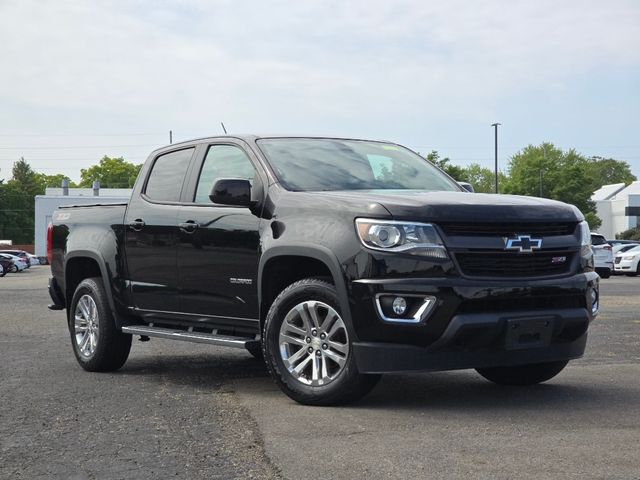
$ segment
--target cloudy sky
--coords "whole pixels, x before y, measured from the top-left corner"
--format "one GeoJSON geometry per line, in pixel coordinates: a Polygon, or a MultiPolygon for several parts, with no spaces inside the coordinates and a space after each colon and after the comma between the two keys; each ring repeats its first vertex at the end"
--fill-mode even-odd
{"type": "Polygon", "coordinates": [[[630,163],[635,174],[640,177],[640,2],[632,0],[587,1],[510,0],[456,1],[395,0],[339,1],[58,1],[0,0],[0,178],[9,178],[12,163],[23,155],[38,172],[64,173],[77,180],[81,169],[96,163],[105,154],[141,163],[152,148],[168,143],[169,129],[177,140],[220,133],[222,120],[231,133],[312,133],[394,140],[424,153],[435,149],[461,166],[475,161],[491,168],[493,164],[493,131],[489,124],[500,121],[500,165],[505,167],[508,157],[526,145],[547,141],[591,155],[611,156],[630,163]]]}

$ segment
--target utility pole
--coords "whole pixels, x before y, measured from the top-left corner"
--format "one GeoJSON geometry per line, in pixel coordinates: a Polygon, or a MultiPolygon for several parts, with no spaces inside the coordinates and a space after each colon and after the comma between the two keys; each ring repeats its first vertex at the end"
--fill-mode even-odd
{"type": "Polygon", "coordinates": [[[494,127],[495,135],[495,143],[494,147],[495,157],[495,194],[499,193],[498,184],[498,126],[502,124],[499,123],[495,123],[490,126],[494,127]]]}
{"type": "Polygon", "coordinates": [[[169,133],[169,143],[172,144],[172,130],[170,130],[169,133]]]}

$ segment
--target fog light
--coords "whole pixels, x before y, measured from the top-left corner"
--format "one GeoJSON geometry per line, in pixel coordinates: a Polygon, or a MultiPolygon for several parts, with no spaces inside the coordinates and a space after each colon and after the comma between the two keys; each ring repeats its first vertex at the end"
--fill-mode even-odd
{"type": "Polygon", "coordinates": [[[400,316],[404,314],[406,312],[407,308],[407,304],[406,300],[402,297],[396,297],[393,302],[392,307],[395,314],[400,316]]]}

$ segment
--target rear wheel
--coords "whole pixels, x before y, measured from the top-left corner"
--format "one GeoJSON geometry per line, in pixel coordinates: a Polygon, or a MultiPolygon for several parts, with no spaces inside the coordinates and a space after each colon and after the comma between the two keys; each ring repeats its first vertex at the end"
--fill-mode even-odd
{"type": "Polygon", "coordinates": [[[363,375],[358,372],[353,354],[351,338],[341,314],[335,286],[320,279],[305,279],[290,285],[276,298],[267,315],[263,336],[264,355],[270,372],[284,393],[299,403],[311,405],[335,405],[355,401],[370,392],[379,380],[380,375],[363,375]]]}
{"type": "Polygon", "coordinates": [[[524,386],[537,384],[549,380],[559,374],[567,365],[568,361],[553,362],[506,367],[477,368],[477,372],[485,378],[497,384],[513,386],[524,386]]]}
{"type": "Polygon", "coordinates": [[[18,268],[17,265],[13,264],[10,269],[10,273],[16,273],[18,272],[18,268]]]}
{"type": "Polygon", "coordinates": [[[98,278],[89,278],[82,281],[77,287],[73,297],[69,311],[69,320],[68,324],[74,353],[79,364],[87,371],[113,371],[119,369],[127,360],[131,345],[131,335],[122,333],[116,326],[106,295],[102,280],[98,278]]]}

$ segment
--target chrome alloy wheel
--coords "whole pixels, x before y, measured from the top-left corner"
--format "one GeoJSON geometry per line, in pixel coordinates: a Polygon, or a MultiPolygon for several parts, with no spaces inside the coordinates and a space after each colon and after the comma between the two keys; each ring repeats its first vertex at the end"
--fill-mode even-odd
{"type": "Polygon", "coordinates": [[[322,302],[316,301],[306,301],[295,306],[288,312],[281,325],[279,335],[280,354],[285,366],[291,375],[303,384],[315,386],[326,385],[335,379],[341,372],[346,364],[349,353],[348,333],[343,320],[334,308],[322,302]]]}
{"type": "Polygon", "coordinates": [[[78,300],[74,314],[74,324],[75,340],[78,350],[83,357],[87,358],[91,357],[97,348],[99,331],[99,317],[96,304],[93,298],[89,295],[85,294],[78,300]]]}

